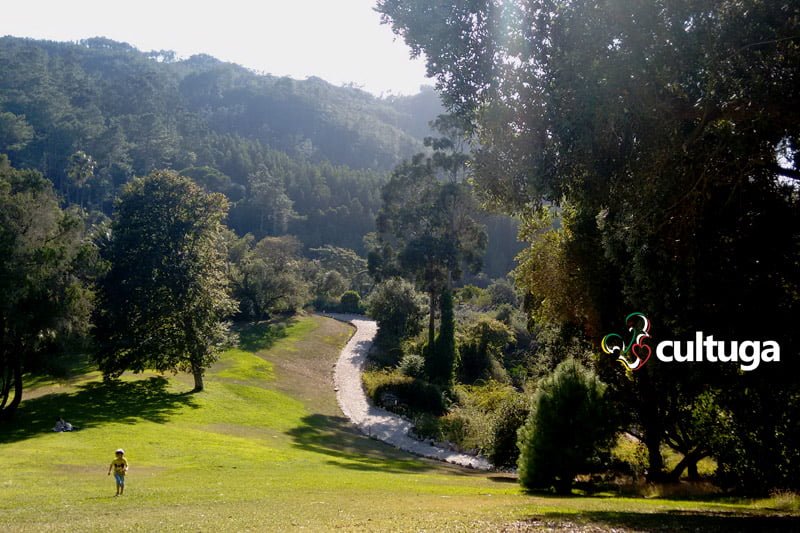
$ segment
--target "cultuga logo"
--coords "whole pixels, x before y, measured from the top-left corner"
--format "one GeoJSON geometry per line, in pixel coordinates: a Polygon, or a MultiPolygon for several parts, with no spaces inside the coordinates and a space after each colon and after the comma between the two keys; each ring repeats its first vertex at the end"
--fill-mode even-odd
{"type": "Polygon", "coordinates": [[[640,370],[650,358],[652,352],[650,346],[646,343],[650,337],[650,322],[645,315],[639,312],[633,312],[626,317],[625,321],[631,335],[630,340],[626,343],[623,337],[615,333],[608,334],[602,339],[601,346],[604,353],[611,355],[616,355],[618,360],[630,371],[640,370]]]}
{"type": "MultiPolygon", "coordinates": [[[[715,340],[713,335],[705,336],[702,331],[697,331],[693,341],[670,340],[661,341],[656,347],[655,352],[657,358],[664,363],[707,362],[738,363],[743,371],[755,370],[763,362],[780,362],[780,345],[775,341],[729,341],[715,340]]],[[[618,361],[629,371],[639,371],[650,359],[653,349],[647,344],[651,338],[650,331],[651,323],[643,313],[633,312],[628,315],[625,320],[630,335],[627,342],[621,335],[614,333],[608,334],[602,339],[601,346],[604,353],[616,356],[618,361]]]]}

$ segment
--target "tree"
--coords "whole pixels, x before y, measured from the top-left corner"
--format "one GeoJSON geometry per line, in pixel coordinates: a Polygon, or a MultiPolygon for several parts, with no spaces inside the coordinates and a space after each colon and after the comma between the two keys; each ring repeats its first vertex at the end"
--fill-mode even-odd
{"type": "Polygon", "coordinates": [[[474,323],[467,326],[459,345],[460,358],[458,368],[461,381],[468,384],[474,383],[479,380],[494,377],[492,371],[498,367],[503,355],[503,350],[515,341],[515,333],[505,324],[482,314],[474,323]]]}
{"type": "Polygon", "coordinates": [[[360,295],[356,291],[348,290],[340,296],[339,311],[345,313],[350,313],[359,314],[363,313],[360,295]]]}
{"type": "Polygon", "coordinates": [[[62,211],[50,182],[36,172],[12,169],[5,155],[0,155],[0,295],[0,419],[12,416],[23,398],[23,374],[32,357],[65,334],[82,334],[88,330],[93,295],[79,277],[81,265],[91,253],[84,242],[83,221],[70,211],[62,211]]]}
{"type": "Polygon", "coordinates": [[[34,134],[33,129],[25,119],[24,115],[16,115],[12,113],[0,111],[0,153],[22,150],[33,138],[34,134]]]}
{"type": "Polygon", "coordinates": [[[83,151],[77,151],[70,156],[67,174],[72,185],[78,189],[79,204],[83,209],[84,199],[84,190],[88,183],[93,178],[95,173],[96,163],[92,157],[83,151]]]}
{"type": "Polygon", "coordinates": [[[616,431],[613,424],[609,424],[611,408],[605,397],[606,385],[592,372],[574,359],[562,361],[552,375],[540,381],[533,399],[529,418],[519,433],[519,481],[525,488],[548,488],[554,485],[558,493],[569,494],[575,475],[597,465],[601,450],[609,449],[616,431]]]}
{"type": "Polygon", "coordinates": [[[425,374],[429,381],[440,386],[447,391],[452,384],[455,367],[456,355],[455,321],[452,292],[450,288],[446,287],[441,294],[440,303],[440,328],[434,344],[426,346],[425,361],[425,374]]]}
{"type": "Polygon", "coordinates": [[[329,245],[309,249],[309,253],[321,266],[325,273],[322,285],[328,285],[327,274],[333,272],[337,273],[348,286],[342,289],[335,294],[329,293],[331,297],[338,295],[349,287],[357,291],[360,295],[365,296],[371,288],[371,283],[369,275],[367,261],[353,250],[329,245]]]}
{"type": "Polygon", "coordinates": [[[150,368],[160,371],[190,371],[194,377],[195,391],[202,391],[204,370],[213,362],[228,339],[228,324],[224,321],[236,308],[229,295],[221,223],[227,211],[227,202],[221,194],[208,194],[190,180],[171,171],[156,171],[127,185],[117,204],[117,212],[112,226],[111,241],[104,253],[110,264],[110,270],[101,283],[101,304],[97,319],[101,348],[95,356],[105,377],[116,377],[126,370],[137,372],[150,368]]]}
{"type": "Polygon", "coordinates": [[[303,277],[305,262],[300,254],[301,246],[298,240],[290,235],[281,237],[266,237],[254,245],[252,249],[245,252],[238,266],[240,277],[235,287],[235,296],[240,302],[240,313],[249,318],[262,319],[276,312],[293,311],[304,304],[308,296],[308,285],[303,277]]]}
{"type": "Polygon", "coordinates": [[[377,321],[378,331],[374,341],[376,345],[383,353],[396,355],[390,362],[396,364],[400,359],[400,345],[403,340],[413,337],[422,331],[421,322],[425,314],[424,303],[424,297],[416,291],[412,284],[400,278],[390,278],[378,284],[367,299],[367,308],[369,315],[377,321]]]}
{"type": "MultiPolygon", "coordinates": [[[[459,174],[455,165],[443,165],[449,158],[438,152],[439,158],[427,158],[420,154],[397,168],[383,190],[383,204],[377,220],[379,248],[370,253],[370,269],[378,280],[393,275],[404,275],[415,280],[429,295],[428,347],[425,358],[435,359],[441,355],[442,361],[454,361],[454,339],[437,341],[435,334],[435,316],[438,302],[445,311],[445,304],[439,301],[447,293],[451,293],[453,281],[461,276],[463,266],[474,272],[479,269],[483,250],[486,245],[486,233],[474,217],[476,207],[468,185],[462,182],[455,181],[459,174]],[[446,181],[436,176],[445,172],[446,181]],[[445,351],[439,355],[438,345],[445,351]]],[[[430,362],[429,368],[439,367],[439,362],[430,362]]],[[[454,327],[447,329],[448,334],[454,334],[454,327]]],[[[443,378],[444,374],[437,372],[437,376],[443,378]]]]}
{"type": "MultiPolygon", "coordinates": [[[[777,338],[786,353],[797,354],[800,341],[793,321],[800,309],[800,278],[798,274],[798,149],[800,138],[800,39],[800,7],[792,3],[751,0],[740,2],[568,2],[541,0],[459,3],[413,0],[381,0],[377,8],[417,55],[424,53],[447,107],[464,118],[479,143],[473,167],[476,189],[487,202],[532,220],[534,211],[547,203],[571,210],[562,231],[543,236],[552,246],[540,246],[541,230],[527,232],[533,246],[516,274],[538,309],[561,319],[594,344],[632,309],[643,309],[659,322],[663,338],[676,338],[701,328],[727,338],[777,338]],[[535,262],[533,254],[546,251],[544,266],[535,262]],[[559,257],[572,266],[557,275],[559,257]],[[771,312],[763,313],[764,301],[771,302],[771,312]],[[546,275],[558,282],[548,285],[546,275]]],[[[667,426],[689,421],[670,406],[696,402],[703,389],[688,381],[686,373],[655,362],[631,381],[602,363],[597,368],[612,384],[621,401],[638,406],[634,414],[651,454],[650,477],[660,477],[660,446],[673,430],[667,426]],[[677,380],[680,384],[681,403],[665,401],[677,380]]],[[[800,362],[795,356],[745,379],[730,369],[700,369],[700,380],[736,394],[721,396],[722,410],[756,425],[771,414],[752,417],[749,399],[779,383],[785,396],[794,398],[799,388],[785,376],[796,375],[800,362]]],[[[791,446],[776,440],[771,457],[783,464],[791,446]]]]}
{"type": "Polygon", "coordinates": [[[290,220],[294,215],[293,203],[286,194],[283,180],[271,173],[266,167],[262,166],[254,173],[248,177],[249,191],[249,200],[252,208],[255,212],[258,222],[256,227],[258,236],[269,235],[280,235],[286,231],[290,220]]]}

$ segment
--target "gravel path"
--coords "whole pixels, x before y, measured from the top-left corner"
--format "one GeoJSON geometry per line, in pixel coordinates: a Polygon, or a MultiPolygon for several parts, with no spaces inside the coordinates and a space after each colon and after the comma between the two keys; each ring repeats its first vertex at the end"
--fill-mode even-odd
{"type": "Polygon", "coordinates": [[[358,315],[326,314],[326,316],[352,324],[356,328],[356,332],[342,351],[335,367],[334,380],[337,393],[337,400],[342,411],[361,431],[367,435],[414,454],[476,469],[489,470],[493,467],[486,459],[466,454],[454,452],[419,441],[409,436],[413,423],[388,411],[370,404],[363,388],[361,376],[372,341],[377,331],[377,325],[374,321],[358,315]]]}

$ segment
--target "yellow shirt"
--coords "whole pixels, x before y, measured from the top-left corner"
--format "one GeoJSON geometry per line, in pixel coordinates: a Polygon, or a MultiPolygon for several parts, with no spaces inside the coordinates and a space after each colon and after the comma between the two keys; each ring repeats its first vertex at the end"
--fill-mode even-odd
{"type": "Polygon", "coordinates": [[[128,465],[128,461],[123,457],[119,457],[121,458],[116,458],[112,461],[111,465],[113,468],[115,473],[118,474],[125,475],[128,465]]]}

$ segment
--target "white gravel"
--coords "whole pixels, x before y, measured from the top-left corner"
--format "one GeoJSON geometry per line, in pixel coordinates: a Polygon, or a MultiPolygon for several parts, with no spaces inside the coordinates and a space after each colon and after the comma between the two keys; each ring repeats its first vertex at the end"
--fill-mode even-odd
{"type": "Polygon", "coordinates": [[[401,449],[417,455],[481,470],[491,470],[493,466],[484,458],[456,452],[419,441],[408,435],[413,426],[410,421],[370,403],[363,388],[361,376],[370,347],[377,331],[376,322],[359,315],[324,314],[332,318],[352,324],[357,330],[342,351],[335,367],[334,380],[339,405],[343,413],[365,434],[401,449]]]}

